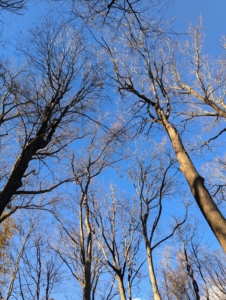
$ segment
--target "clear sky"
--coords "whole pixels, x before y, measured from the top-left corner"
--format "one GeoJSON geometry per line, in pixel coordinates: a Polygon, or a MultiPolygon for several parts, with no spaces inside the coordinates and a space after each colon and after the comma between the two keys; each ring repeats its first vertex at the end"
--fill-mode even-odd
{"type": "MultiPolygon", "coordinates": [[[[175,0],[169,9],[168,16],[176,19],[175,24],[175,30],[182,32],[186,31],[189,23],[194,24],[200,15],[202,16],[207,34],[206,50],[215,55],[217,52],[217,47],[219,40],[222,35],[226,35],[226,20],[225,16],[226,8],[226,0],[175,0]]],[[[59,2],[56,4],[40,2],[41,3],[28,3],[27,8],[23,16],[14,15],[4,17],[4,26],[2,36],[2,40],[7,40],[15,45],[15,40],[18,36],[20,34],[26,33],[28,29],[33,25],[31,24],[38,22],[39,17],[48,12],[50,8],[55,9],[60,6],[59,2]]],[[[12,49],[11,47],[1,48],[1,54],[8,54],[12,49]]]]}
{"type": "MultiPolygon", "coordinates": [[[[205,27],[207,34],[208,45],[217,45],[219,39],[222,35],[226,35],[226,20],[225,16],[226,6],[226,0],[214,0],[216,1],[208,0],[174,0],[168,11],[168,16],[176,19],[175,28],[180,31],[186,31],[189,23],[194,24],[200,15],[203,17],[205,27]]],[[[7,15],[1,18],[5,22],[2,39],[9,38],[13,42],[15,37],[19,34],[27,31],[31,27],[33,23],[38,22],[39,18],[50,10],[56,10],[60,8],[62,2],[47,2],[49,3],[32,1],[27,3],[27,9],[22,16],[18,15],[7,15]]]]}
{"type": "Polygon", "coordinates": [[[207,35],[208,46],[216,46],[219,40],[222,35],[226,35],[226,20],[225,16],[226,8],[226,0],[214,0],[216,1],[208,0],[175,0],[168,11],[168,15],[176,18],[176,28],[182,31],[187,29],[189,23],[194,24],[201,15],[204,21],[204,28],[206,29],[207,35]]]}

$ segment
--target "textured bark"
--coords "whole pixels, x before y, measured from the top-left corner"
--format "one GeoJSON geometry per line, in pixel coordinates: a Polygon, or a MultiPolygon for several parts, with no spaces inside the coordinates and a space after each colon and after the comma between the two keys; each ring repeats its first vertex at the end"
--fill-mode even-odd
{"type": "Polygon", "coordinates": [[[202,213],[222,247],[226,253],[226,221],[206,188],[204,184],[204,178],[199,175],[194,166],[189,156],[184,147],[179,134],[176,129],[166,118],[162,110],[159,108],[158,112],[161,117],[164,127],[169,136],[174,150],[178,161],[180,165],[180,169],[184,175],[187,181],[193,195],[202,213]]]}

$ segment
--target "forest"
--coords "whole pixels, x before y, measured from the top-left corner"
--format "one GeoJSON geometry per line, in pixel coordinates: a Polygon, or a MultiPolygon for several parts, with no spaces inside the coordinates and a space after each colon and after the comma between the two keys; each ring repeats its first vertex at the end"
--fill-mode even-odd
{"type": "Polygon", "coordinates": [[[195,23],[188,24],[186,31],[175,26],[175,17],[168,13],[174,3],[183,0],[68,0],[64,1],[0,0],[1,37],[0,78],[0,300],[148,300],[226,300],[226,188],[225,122],[226,118],[226,39],[223,30],[212,47],[206,42],[208,35],[203,17],[199,16],[195,23]],[[31,7],[37,10],[36,17],[30,15],[28,30],[17,32],[17,38],[9,38],[13,18],[24,20],[29,16],[31,7]]]}

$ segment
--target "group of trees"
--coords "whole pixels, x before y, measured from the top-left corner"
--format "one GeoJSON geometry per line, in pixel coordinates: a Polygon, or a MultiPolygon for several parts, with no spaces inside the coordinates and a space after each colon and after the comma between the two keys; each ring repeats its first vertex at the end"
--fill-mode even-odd
{"type": "MultiPolygon", "coordinates": [[[[226,299],[225,277],[226,223],[224,208],[225,185],[224,126],[226,114],[225,93],[225,58],[223,53],[214,61],[203,51],[204,35],[201,20],[185,34],[173,32],[170,20],[165,18],[165,10],[170,3],[159,1],[128,0],[78,1],[61,3],[60,14],[56,11],[43,17],[16,46],[17,57],[0,57],[0,97],[1,101],[0,124],[1,131],[0,136],[1,185],[0,196],[0,286],[2,299],[81,299],[88,300],[133,299],[137,297],[157,300],[170,299],[226,299]]],[[[25,1],[0,1],[1,15],[5,12],[23,14],[26,5],[25,1]]]]}

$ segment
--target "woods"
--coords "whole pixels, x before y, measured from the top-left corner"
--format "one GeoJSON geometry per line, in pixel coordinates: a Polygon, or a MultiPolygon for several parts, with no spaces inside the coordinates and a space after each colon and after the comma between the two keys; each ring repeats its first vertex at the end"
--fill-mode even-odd
{"type": "Polygon", "coordinates": [[[124,0],[112,1],[74,1],[62,3],[40,3],[51,10],[29,25],[29,31],[22,33],[17,41],[4,41],[3,34],[7,27],[6,18],[15,15],[23,20],[29,11],[30,2],[0,2],[1,13],[4,26],[2,34],[2,51],[0,66],[0,147],[1,177],[0,206],[0,289],[2,299],[19,299],[52,300],[60,299],[109,300],[113,299],[198,300],[224,299],[226,294],[225,277],[226,230],[225,207],[225,167],[224,140],[226,108],[225,99],[225,36],[221,37],[217,54],[205,43],[205,21],[201,17],[184,32],[175,30],[174,22],[167,13],[174,3],[163,1],[124,0]]]}

